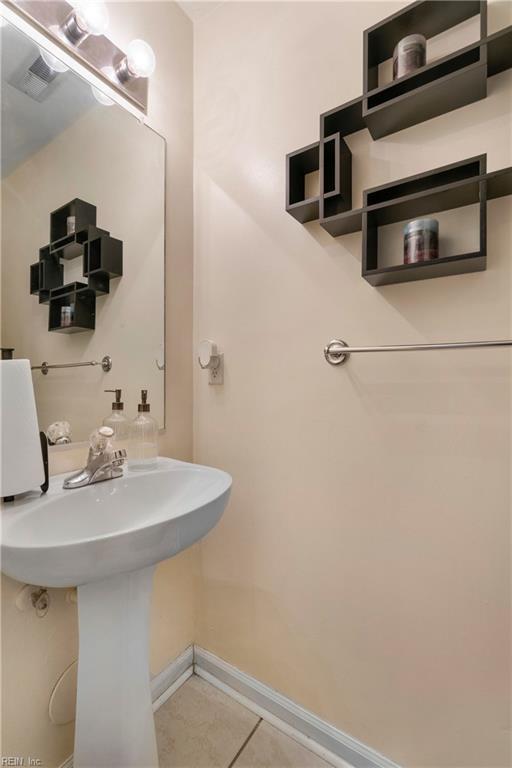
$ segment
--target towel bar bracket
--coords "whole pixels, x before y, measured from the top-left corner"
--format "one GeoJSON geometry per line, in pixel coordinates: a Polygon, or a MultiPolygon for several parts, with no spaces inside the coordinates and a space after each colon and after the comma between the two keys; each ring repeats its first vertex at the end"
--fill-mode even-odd
{"type": "Polygon", "coordinates": [[[324,356],[328,363],[332,365],[340,365],[348,359],[349,353],[343,351],[348,345],[343,340],[333,339],[324,349],[324,356]]]}

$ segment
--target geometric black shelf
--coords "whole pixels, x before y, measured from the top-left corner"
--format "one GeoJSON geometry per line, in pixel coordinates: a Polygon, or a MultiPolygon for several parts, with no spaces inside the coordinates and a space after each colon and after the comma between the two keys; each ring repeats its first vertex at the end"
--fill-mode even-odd
{"type": "Polygon", "coordinates": [[[96,226],[96,206],[76,198],[50,214],[50,243],[39,250],[39,261],[30,267],[30,293],[39,295],[39,303],[49,303],[49,331],[72,333],[95,329],[96,296],[109,293],[111,279],[122,276],[123,268],[122,254],[123,248],[122,241],[112,237],[109,232],[96,226]],[[73,259],[83,254],[83,276],[88,278],[88,283],[71,283],[64,286],[64,269],[62,261],[73,259]],[[62,306],[72,308],[70,323],[63,326],[61,319],[62,306]],[[74,232],[67,234],[69,216],[74,217],[74,232]]]}
{"type": "Polygon", "coordinates": [[[351,208],[352,202],[352,155],[346,143],[339,133],[326,138],[321,142],[317,142],[293,153],[287,155],[287,211],[302,223],[345,211],[351,208]],[[305,199],[305,175],[320,170],[320,195],[305,199]]]}
{"type": "Polygon", "coordinates": [[[352,205],[352,155],[345,141],[339,133],[326,137],[320,144],[320,218],[335,215],[351,209],[352,205]]]}
{"type": "Polygon", "coordinates": [[[486,270],[486,242],[487,198],[486,181],[482,180],[486,170],[486,155],[445,166],[429,172],[405,178],[399,182],[373,188],[363,193],[364,208],[362,228],[363,232],[363,243],[362,276],[374,286],[425,279],[486,270]],[[380,226],[469,205],[479,203],[479,244],[478,251],[416,263],[384,267],[379,267],[378,232],[380,226]]]}
{"type": "MultiPolygon", "coordinates": [[[[487,0],[419,0],[368,29],[363,33],[364,65],[364,90],[361,96],[320,115],[320,140],[288,155],[286,166],[287,180],[286,211],[302,223],[319,219],[321,226],[334,237],[363,229],[363,216],[369,215],[370,229],[375,216],[365,203],[362,209],[352,210],[351,178],[346,177],[351,164],[351,154],[343,138],[366,127],[374,140],[484,98],[487,94],[487,79],[512,67],[512,25],[487,37],[487,0]],[[378,79],[378,65],[391,57],[396,43],[409,33],[422,33],[427,39],[479,13],[480,17],[480,39],[460,50],[430,62],[410,74],[379,86],[378,79]],[[303,175],[320,171],[320,191],[317,197],[305,199],[303,175]]],[[[406,279],[394,266],[380,278],[377,274],[365,275],[373,285],[437,275],[424,264],[410,268],[406,279]]],[[[454,274],[456,269],[463,272],[466,260],[453,257],[452,263],[437,259],[439,274],[454,274]]],[[[466,261],[475,267],[483,262],[476,257],[466,261]]],[[[504,169],[505,177],[510,169],[504,169]]]]}
{"type": "Polygon", "coordinates": [[[58,260],[50,254],[49,245],[39,250],[39,261],[30,266],[30,293],[39,295],[39,303],[48,303],[50,293],[50,289],[62,285],[63,281],[63,267],[58,260]]]}
{"type": "Polygon", "coordinates": [[[52,290],[50,293],[48,330],[63,333],[73,333],[95,329],[96,293],[81,282],[75,282],[52,290]],[[71,324],[61,327],[61,313],[62,307],[73,307],[71,324]]]}
{"type": "MultiPolygon", "coordinates": [[[[345,136],[366,128],[375,140],[484,98],[487,94],[487,79],[512,67],[512,24],[492,35],[484,37],[460,50],[428,63],[414,72],[384,85],[367,90],[360,96],[320,115],[320,134],[322,138],[336,133],[345,136]]],[[[443,8],[446,0],[436,0],[435,5],[443,8]]],[[[465,6],[466,0],[456,0],[457,6],[465,6]]]]}
{"type": "Polygon", "coordinates": [[[122,241],[112,237],[108,234],[93,237],[84,243],[84,260],[83,275],[88,278],[88,286],[95,290],[97,295],[109,293],[110,279],[122,276],[123,265],[122,260],[122,241]]]}
{"type": "Polygon", "coordinates": [[[486,209],[488,200],[512,194],[512,167],[486,173],[486,155],[480,155],[363,191],[363,208],[345,212],[331,217],[323,222],[322,226],[334,236],[359,231],[363,232],[362,252],[362,276],[374,286],[480,271],[486,269],[486,209]],[[379,266],[378,243],[378,230],[381,226],[479,203],[479,251],[417,263],[383,267],[379,266]]]}
{"type": "Polygon", "coordinates": [[[286,193],[287,201],[287,211],[302,223],[319,218],[319,196],[311,198],[306,198],[306,191],[305,178],[308,174],[319,170],[320,166],[319,153],[319,143],[317,142],[295,152],[288,154],[286,159],[287,167],[286,171],[287,189],[286,193]]]}
{"type": "Polygon", "coordinates": [[[74,199],[50,214],[50,242],[52,243],[66,237],[68,233],[67,226],[67,219],[71,216],[75,216],[75,231],[78,232],[84,229],[89,225],[96,225],[96,206],[79,199],[74,199]]]}
{"type": "Polygon", "coordinates": [[[83,245],[87,240],[100,234],[108,234],[106,230],[100,229],[92,225],[87,225],[82,229],[51,242],[49,247],[52,253],[56,255],[58,259],[70,260],[75,258],[83,253],[83,245]]]}
{"type": "Polygon", "coordinates": [[[428,0],[425,2],[416,2],[365,31],[363,37],[363,90],[362,117],[374,139],[445,113],[485,97],[487,84],[487,46],[479,42],[429,63],[418,70],[379,88],[378,68],[380,64],[392,57],[395,44],[406,35],[420,32],[428,39],[476,15],[480,14],[480,42],[487,36],[487,3],[479,0],[444,0],[440,2],[428,0]]]}

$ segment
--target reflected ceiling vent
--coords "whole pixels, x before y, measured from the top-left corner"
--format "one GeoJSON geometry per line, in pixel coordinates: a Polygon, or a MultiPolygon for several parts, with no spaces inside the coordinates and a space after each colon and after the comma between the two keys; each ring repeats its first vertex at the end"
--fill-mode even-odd
{"type": "Polygon", "coordinates": [[[19,82],[15,84],[17,88],[36,101],[41,102],[49,95],[48,90],[49,85],[56,77],[58,73],[48,66],[40,55],[34,62],[23,74],[19,82]]]}

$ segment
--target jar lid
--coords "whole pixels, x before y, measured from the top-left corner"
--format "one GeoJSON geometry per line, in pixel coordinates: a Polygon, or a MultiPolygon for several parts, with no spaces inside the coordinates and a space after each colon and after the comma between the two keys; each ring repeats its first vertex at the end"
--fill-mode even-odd
{"type": "Polygon", "coordinates": [[[401,39],[396,45],[395,50],[399,49],[406,45],[417,44],[417,45],[426,46],[426,39],[424,35],[420,34],[411,34],[401,39]]]}
{"type": "Polygon", "coordinates": [[[406,224],[403,229],[404,234],[409,234],[426,230],[438,233],[439,229],[439,224],[438,220],[431,218],[424,218],[411,221],[406,224]]]}

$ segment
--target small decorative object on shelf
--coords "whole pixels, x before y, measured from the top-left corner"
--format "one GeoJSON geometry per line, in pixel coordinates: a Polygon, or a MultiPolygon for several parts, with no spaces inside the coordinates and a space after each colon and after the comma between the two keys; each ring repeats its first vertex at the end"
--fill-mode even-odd
{"type": "Polygon", "coordinates": [[[67,306],[61,306],[61,328],[65,328],[71,326],[74,313],[74,305],[67,306]]]}
{"type": "Polygon", "coordinates": [[[439,247],[438,243],[439,231],[439,224],[437,220],[432,218],[426,218],[413,220],[404,226],[404,264],[411,264],[428,261],[439,258],[439,247]]]}
{"type": "Polygon", "coordinates": [[[50,214],[50,243],[39,250],[39,261],[30,266],[30,293],[38,295],[40,303],[49,303],[49,331],[72,333],[95,329],[96,296],[109,293],[110,279],[123,276],[123,242],[110,236],[109,232],[96,226],[96,206],[76,198],[50,214]],[[61,262],[76,258],[83,255],[83,274],[88,280],[87,284],[76,282],[64,285],[64,267],[61,262]]]}
{"type": "Polygon", "coordinates": [[[420,34],[411,34],[399,41],[394,50],[393,55],[393,79],[395,80],[409,74],[422,67],[426,64],[426,40],[424,36],[420,34]]]}

